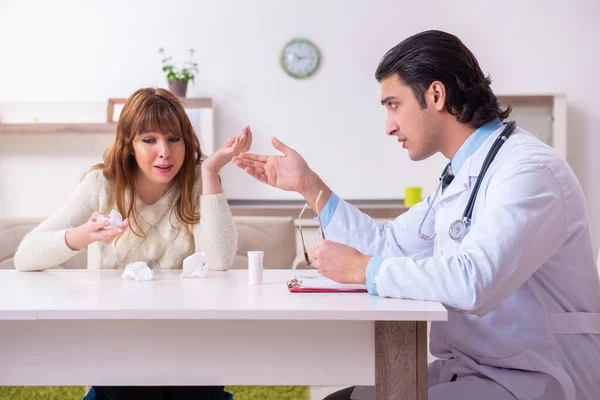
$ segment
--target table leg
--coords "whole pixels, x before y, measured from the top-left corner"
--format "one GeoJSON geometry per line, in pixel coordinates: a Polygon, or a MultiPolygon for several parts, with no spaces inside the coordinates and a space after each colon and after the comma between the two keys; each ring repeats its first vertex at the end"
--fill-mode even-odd
{"type": "Polygon", "coordinates": [[[375,321],[376,396],[377,400],[427,400],[427,323],[410,321],[375,321]]]}

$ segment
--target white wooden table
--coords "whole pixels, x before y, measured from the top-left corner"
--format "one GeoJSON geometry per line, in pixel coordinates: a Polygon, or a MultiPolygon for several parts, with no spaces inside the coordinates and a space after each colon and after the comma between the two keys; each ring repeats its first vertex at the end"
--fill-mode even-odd
{"type": "MultiPolygon", "coordinates": [[[[426,321],[447,320],[447,312],[440,303],[381,298],[362,293],[325,294],[305,293],[289,293],[285,284],[292,274],[289,270],[266,270],[263,285],[248,286],[246,269],[212,273],[205,279],[192,278],[180,279],[178,270],[157,270],[152,281],[128,281],[121,279],[122,271],[56,270],[31,273],[0,269],[0,385],[376,385],[378,399],[427,399],[427,374],[426,321]]],[[[303,275],[315,272],[302,270],[303,275]]]]}

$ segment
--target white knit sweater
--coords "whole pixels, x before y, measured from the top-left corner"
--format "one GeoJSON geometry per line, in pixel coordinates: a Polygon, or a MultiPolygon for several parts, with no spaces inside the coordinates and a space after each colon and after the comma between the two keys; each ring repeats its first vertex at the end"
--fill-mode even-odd
{"type": "MultiPolygon", "coordinates": [[[[211,270],[224,270],[232,265],[237,249],[237,231],[224,195],[201,195],[201,170],[197,167],[193,193],[201,199],[196,210],[200,215],[200,222],[192,228],[193,235],[175,217],[174,202],[179,193],[179,186],[176,182],[165,195],[152,205],[147,205],[136,194],[134,211],[140,226],[135,230],[145,232],[146,238],[136,236],[129,228],[116,240],[109,244],[100,244],[100,256],[97,264],[88,265],[92,268],[121,269],[131,262],[144,261],[153,269],[160,268],[167,269],[182,268],[184,258],[196,252],[203,251],[207,253],[208,265],[211,270]]],[[[100,170],[92,170],[87,175],[59,211],[45,220],[24,238],[16,253],[14,262],[16,269],[24,271],[42,270],[53,267],[66,261],[78,253],[68,247],[65,240],[66,230],[85,224],[93,212],[97,211],[106,215],[114,208],[114,204],[108,204],[109,184],[100,170]]],[[[126,199],[126,210],[131,199],[129,195],[126,199]]]]}

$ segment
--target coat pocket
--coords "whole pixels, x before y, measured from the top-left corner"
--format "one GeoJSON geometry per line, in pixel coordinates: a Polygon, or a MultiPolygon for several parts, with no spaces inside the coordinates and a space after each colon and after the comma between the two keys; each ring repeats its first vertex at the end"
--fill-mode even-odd
{"type": "Polygon", "coordinates": [[[546,390],[548,375],[535,370],[529,359],[525,353],[522,352],[512,356],[501,358],[479,357],[476,356],[472,358],[478,365],[479,372],[502,385],[514,395],[518,400],[533,400],[542,396],[546,390]]]}

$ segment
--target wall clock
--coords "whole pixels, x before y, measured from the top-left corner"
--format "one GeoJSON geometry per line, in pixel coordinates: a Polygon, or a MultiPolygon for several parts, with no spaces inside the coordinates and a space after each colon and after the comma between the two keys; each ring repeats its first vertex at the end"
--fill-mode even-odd
{"type": "Polygon", "coordinates": [[[312,75],[318,68],[320,60],[320,54],[318,48],[313,43],[306,39],[297,38],[288,42],[284,47],[281,53],[281,66],[288,75],[296,79],[303,79],[312,75]]]}

